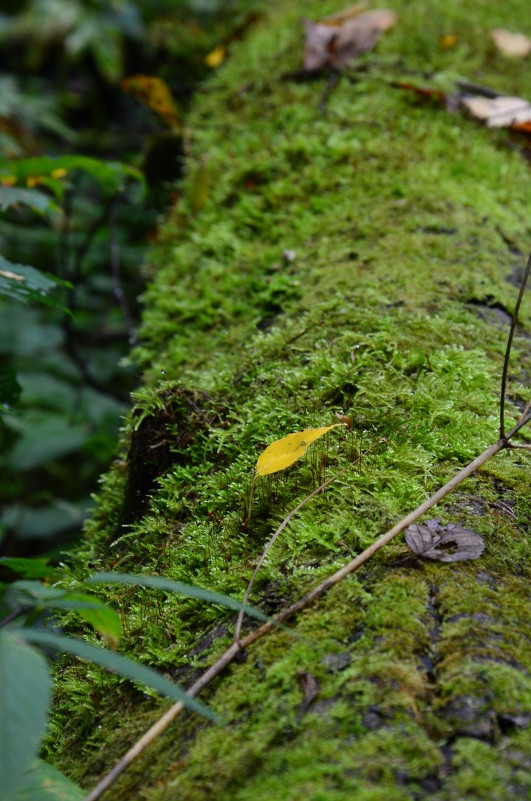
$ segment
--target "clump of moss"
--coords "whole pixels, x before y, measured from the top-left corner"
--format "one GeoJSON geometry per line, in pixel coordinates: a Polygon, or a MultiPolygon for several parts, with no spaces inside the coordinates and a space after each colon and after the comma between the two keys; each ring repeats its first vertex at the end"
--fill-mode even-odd
{"type": "MultiPolygon", "coordinates": [[[[327,79],[299,84],[285,76],[301,64],[300,14],[320,16],[333,6],[316,2],[275,8],[207,85],[189,122],[194,133],[182,195],[190,195],[197,165],[208,159],[210,195],[198,214],[186,200],[164,225],[152,257],[153,283],[147,291],[142,342],[132,358],[145,369],[145,383],[125,429],[122,456],[103,484],[96,513],[72,569],[76,578],[95,568],[155,573],[242,597],[257,557],[286,512],[330,474],[350,464],[349,470],[292,521],[261,570],[251,600],[273,613],[309,589],[405,514],[497,437],[498,388],[507,330],[500,322],[515,300],[514,277],[529,246],[529,198],[521,175],[526,165],[503,131],[496,133],[390,87],[401,75],[450,87],[457,73],[510,94],[531,94],[529,74],[494,52],[487,39],[490,26],[514,27],[527,8],[523,0],[503,4],[423,3],[396,1],[400,21],[372,52],[345,73],[322,114],[318,106],[327,79]],[[257,484],[251,523],[245,521],[255,459],[269,442],[295,430],[334,423],[336,412],[353,417],[353,431],[337,429],[315,444],[302,462],[257,484]],[[455,50],[439,48],[441,35],[457,32],[455,50]]],[[[433,799],[525,797],[529,742],[521,731],[530,691],[525,579],[529,575],[527,453],[503,452],[438,507],[437,515],[481,532],[487,547],[481,561],[452,565],[419,563],[399,541],[295,620],[294,633],[275,632],[214,683],[205,697],[231,724],[218,730],[187,716],[155,745],[119,783],[116,798],[251,799],[433,799]],[[299,673],[314,675],[321,692],[303,715],[299,673]]],[[[82,697],[88,669],[70,663],[62,669],[48,755],[56,764],[87,786],[113,763],[162,705],[91,667],[92,689],[82,697]],[[100,726],[85,740],[89,719],[100,726]]],[[[106,597],[122,610],[125,623],[124,649],[186,683],[228,644],[233,623],[222,610],[189,599],[115,586],[106,597]]],[[[517,419],[531,365],[528,346],[530,305],[523,309],[511,365],[508,417],[517,419]]]]}

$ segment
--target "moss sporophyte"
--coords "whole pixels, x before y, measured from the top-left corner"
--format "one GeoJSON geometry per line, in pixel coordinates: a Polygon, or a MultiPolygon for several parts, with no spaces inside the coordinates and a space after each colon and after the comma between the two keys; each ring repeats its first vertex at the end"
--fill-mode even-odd
{"type": "MultiPolygon", "coordinates": [[[[72,568],[77,576],[102,570],[159,575],[242,598],[266,545],[289,513],[315,492],[289,521],[261,564],[248,600],[270,616],[287,609],[333,575],[499,439],[499,388],[508,329],[497,309],[513,310],[517,293],[514,282],[531,247],[526,164],[512,138],[390,87],[390,81],[431,72],[446,92],[458,75],[520,97],[531,96],[530,73],[491,48],[490,28],[523,29],[528,3],[421,2],[396,0],[397,22],[372,51],[344,71],[323,112],[318,109],[328,76],[302,82],[291,77],[302,63],[301,15],[317,20],[338,8],[323,2],[270,4],[261,20],[231,51],[198,98],[187,125],[193,132],[181,197],[190,192],[195,169],[208,156],[209,194],[200,211],[184,201],[163,224],[149,263],[153,280],[146,292],[143,328],[133,359],[146,372],[113,469],[103,478],[96,509],[72,568]],[[338,414],[352,419],[314,442],[301,459],[277,473],[255,477],[256,461],[268,445],[298,431],[307,448],[309,430],[332,427],[338,414]],[[456,34],[455,47],[439,47],[442,35],[456,34]],[[296,251],[296,260],[282,259],[284,250],[296,251]],[[321,493],[319,485],[340,473],[321,493]]],[[[435,515],[482,535],[486,549],[479,560],[449,564],[409,559],[401,537],[294,617],[289,629],[273,630],[210,685],[201,699],[229,724],[223,729],[186,715],[159,737],[112,789],[116,798],[265,801],[273,798],[378,801],[525,798],[528,791],[530,667],[528,598],[530,493],[528,452],[504,449],[439,502],[435,515]],[[301,671],[312,675],[321,690],[302,716],[301,671]]],[[[46,757],[89,789],[160,716],[166,704],[84,663],[64,663],[57,678],[57,698],[46,757]]],[[[127,620],[123,649],[188,687],[231,646],[235,622],[223,609],[190,598],[114,586],[107,597],[127,620]]],[[[509,432],[529,399],[531,309],[524,295],[508,371],[505,429],[509,432]]],[[[253,631],[243,619],[241,642],[253,631]]],[[[524,427],[518,443],[530,444],[524,427]]]]}

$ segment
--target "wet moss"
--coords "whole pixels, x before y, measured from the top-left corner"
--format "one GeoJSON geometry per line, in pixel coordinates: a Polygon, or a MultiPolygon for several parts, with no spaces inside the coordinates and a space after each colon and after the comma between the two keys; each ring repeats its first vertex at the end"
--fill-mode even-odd
{"type": "MultiPolygon", "coordinates": [[[[98,568],[156,573],[241,597],[263,546],[287,512],[325,478],[350,464],[350,469],[292,520],[260,572],[251,600],[272,613],[303,594],[429,495],[497,437],[499,380],[507,331],[505,313],[515,305],[514,277],[531,242],[525,163],[505,132],[495,132],[393,88],[392,80],[431,81],[450,90],[457,74],[513,94],[531,95],[530,72],[495,53],[487,38],[490,26],[514,27],[525,19],[526,3],[423,3],[395,2],[401,20],[376,48],[343,76],[322,114],[318,107],[327,79],[298,84],[287,75],[301,64],[300,14],[324,14],[324,3],[276,5],[205,88],[189,121],[193,134],[180,208],[162,225],[152,261],[141,342],[133,357],[145,371],[144,384],[125,429],[121,457],[103,482],[97,508],[65,583],[98,568]],[[256,485],[252,519],[246,523],[253,466],[264,445],[291,431],[330,424],[338,413],[353,416],[353,430],[337,429],[315,444],[301,463],[256,485]],[[208,162],[210,194],[200,213],[187,201],[200,162],[208,162]],[[438,47],[442,34],[457,32],[455,50],[438,47]]],[[[378,799],[524,798],[529,760],[529,624],[528,605],[530,496],[528,454],[517,451],[500,453],[433,512],[482,533],[487,546],[479,562],[448,565],[414,560],[400,540],[295,619],[292,632],[273,633],[215,681],[204,697],[229,723],[221,730],[186,715],[151,747],[117,785],[115,798],[174,799],[378,799]],[[301,671],[314,675],[321,691],[302,716],[301,671]]],[[[66,662],[58,676],[57,703],[46,753],[55,764],[88,787],[156,717],[164,703],[92,668],[66,662]]],[[[170,595],[114,586],[102,594],[124,614],[124,650],[186,685],[228,645],[234,621],[221,610],[170,595]]],[[[525,303],[511,361],[509,420],[515,420],[529,391],[531,309],[525,303]]]]}

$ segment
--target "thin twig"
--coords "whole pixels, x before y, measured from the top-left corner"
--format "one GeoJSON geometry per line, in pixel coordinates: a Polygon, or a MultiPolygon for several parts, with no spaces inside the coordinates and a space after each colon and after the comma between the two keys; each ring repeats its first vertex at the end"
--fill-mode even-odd
{"type": "Polygon", "coordinates": [[[507,377],[510,355],[512,347],[512,342],[517,322],[520,307],[528,278],[531,268],[531,254],[530,254],[521,283],[519,292],[512,319],[505,355],[502,376],[500,396],[500,438],[505,438],[505,422],[504,418],[505,412],[505,397],[507,377]]]}

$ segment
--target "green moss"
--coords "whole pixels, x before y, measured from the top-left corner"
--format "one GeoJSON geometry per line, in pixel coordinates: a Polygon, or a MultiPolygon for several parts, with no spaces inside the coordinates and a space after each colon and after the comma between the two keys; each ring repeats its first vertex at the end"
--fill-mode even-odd
{"type": "MultiPolygon", "coordinates": [[[[251,599],[272,614],[309,590],[428,496],[497,437],[499,380],[507,332],[502,309],[512,310],[517,289],[508,279],[521,269],[531,241],[525,163],[504,132],[495,132],[389,85],[399,77],[423,85],[428,79],[450,91],[457,75],[514,94],[531,95],[530,70],[496,54],[487,37],[491,26],[518,28],[528,8],[524,0],[501,3],[395,2],[401,20],[373,51],[345,73],[322,114],[319,105],[326,79],[300,84],[285,75],[301,65],[301,14],[318,16],[334,6],[320,2],[275,6],[206,86],[188,123],[193,133],[180,207],[162,226],[152,254],[141,345],[132,356],[146,375],[124,433],[121,457],[102,484],[97,510],[65,582],[101,568],[162,575],[242,597],[258,556],[284,515],[324,479],[350,464],[350,469],[299,513],[279,539],[259,574],[251,599]],[[257,482],[251,521],[245,524],[254,464],[264,445],[292,431],[333,423],[337,412],[353,416],[354,428],[331,431],[288,471],[257,482]],[[202,212],[192,213],[188,199],[199,163],[207,158],[210,193],[202,212]],[[447,32],[459,35],[455,49],[443,50],[437,43],[447,32]]],[[[527,453],[501,452],[432,513],[481,532],[487,545],[479,562],[450,564],[418,562],[399,540],[295,620],[294,635],[279,631],[253,647],[244,663],[233,665],[204,696],[230,723],[220,730],[184,715],[119,782],[115,798],[174,799],[378,799],[524,798],[529,741],[520,730],[530,691],[528,594],[530,497],[527,453]],[[300,672],[315,676],[321,691],[303,716],[300,672]]],[[[87,666],[67,663],[58,677],[57,703],[47,753],[67,773],[89,787],[155,718],[163,703],[87,666]]],[[[228,645],[234,622],[220,609],[161,593],[114,586],[102,594],[124,613],[124,650],[187,684],[228,645]]],[[[530,308],[525,302],[511,362],[507,420],[514,421],[528,392],[530,308]]]]}

